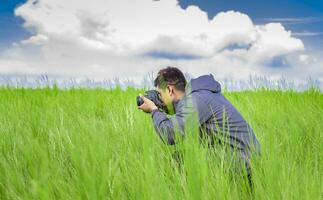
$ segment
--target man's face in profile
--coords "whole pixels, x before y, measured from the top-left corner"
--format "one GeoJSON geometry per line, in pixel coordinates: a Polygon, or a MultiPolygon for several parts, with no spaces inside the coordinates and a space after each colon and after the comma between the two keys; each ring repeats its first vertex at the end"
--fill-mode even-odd
{"type": "Polygon", "coordinates": [[[157,85],[156,89],[159,93],[160,94],[160,98],[164,103],[166,105],[169,112],[166,113],[171,114],[173,114],[173,101],[171,89],[172,86],[168,85],[167,86],[165,89],[159,88],[157,85]]]}

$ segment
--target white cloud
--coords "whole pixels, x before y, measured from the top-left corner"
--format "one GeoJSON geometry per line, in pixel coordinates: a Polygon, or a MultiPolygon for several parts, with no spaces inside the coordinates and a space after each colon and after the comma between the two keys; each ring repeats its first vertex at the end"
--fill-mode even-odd
{"type": "Polygon", "coordinates": [[[292,36],[296,36],[297,38],[297,36],[301,37],[305,37],[318,36],[323,34],[323,32],[313,32],[305,31],[303,32],[296,32],[292,34],[292,36]]]}
{"type": "Polygon", "coordinates": [[[291,25],[296,24],[301,24],[310,23],[319,22],[323,21],[323,19],[320,17],[301,17],[297,18],[268,18],[264,20],[272,22],[277,22],[282,23],[287,25],[287,24],[291,25]]]}
{"type": "MultiPolygon", "coordinates": [[[[116,76],[139,77],[148,72],[169,65],[177,65],[194,76],[203,73],[215,73],[218,77],[245,78],[250,74],[259,74],[270,73],[276,76],[276,72],[266,66],[273,59],[277,57],[288,57],[294,54],[299,54],[305,49],[301,40],[293,37],[291,32],[286,30],[280,23],[270,23],[262,25],[255,25],[248,15],[234,11],[220,12],[209,21],[207,13],[194,6],[190,6],[184,9],[179,6],[177,0],[164,0],[160,1],[144,0],[120,0],[116,1],[98,0],[87,1],[69,0],[30,0],[15,10],[16,15],[22,17],[25,21],[25,27],[33,31],[35,35],[2,53],[0,60],[0,73],[41,74],[52,74],[71,77],[81,76],[102,77],[112,77],[116,76]],[[157,58],[146,56],[142,56],[155,51],[183,55],[191,55],[200,58],[195,60],[157,58]]],[[[296,64],[288,70],[292,71],[300,64],[296,64]]],[[[302,77],[302,73],[292,75],[302,77]]],[[[302,59],[297,59],[301,64],[302,59]]]]}
{"type": "Polygon", "coordinates": [[[44,35],[40,34],[34,36],[32,36],[26,40],[21,41],[22,44],[27,44],[42,45],[47,43],[48,41],[48,37],[44,35]]]}
{"type": "Polygon", "coordinates": [[[301,54],[299,57],[299,60],[302,62],[306,63],[308,60],[308,58],[309,56],[305,54],[301,54]]]}

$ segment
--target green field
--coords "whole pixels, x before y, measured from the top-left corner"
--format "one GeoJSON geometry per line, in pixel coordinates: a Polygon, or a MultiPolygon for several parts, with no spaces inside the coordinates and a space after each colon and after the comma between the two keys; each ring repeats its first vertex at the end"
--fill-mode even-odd
{"type": "MultiPolygon", "coordinates": [[[[0,96],[0,199],[7,199],[154,199],[231,199],[248,198],[240,184],[229,177],[222,158],[208,156],[210,150],[197,143],[194,134],[190,134],[176,146],[165,146],[155,132],[150,115],[137,109],[135,98],[137,94],[144,91],[130,88],[126,90],[82,89],[61,90],[57,89],[19,89],[1,88],[0,96]],[[179,166],[172,156],[176,148],[180,148],[183,153],[183,164],[179,166]]],[[[254,199],[323,199],[322,179],[323,167],[322,161],[323,143],[323,94],[315,89],[303,92],[283,91],[271,91],[262,89],[257,91],[225,92],[224,94],[237,108],[253,128],[262,146],[262,158],[254,160],[254,199]]]]}

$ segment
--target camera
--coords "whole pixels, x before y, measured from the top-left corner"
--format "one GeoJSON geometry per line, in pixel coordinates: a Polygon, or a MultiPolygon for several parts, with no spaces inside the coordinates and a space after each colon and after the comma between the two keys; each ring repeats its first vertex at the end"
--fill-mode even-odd
{"type": "MultiPolygon", "coordinates": [[[[160,97],[160,93],[158,91],[154,90],[150,90],[145,92],[144,96],[154,102],[155,104],[158,108],[158,109],[167,113],[168,113],[168,111],[167,107],[161,99],[160,97]]],[[[143,99],[139,96],[137,96],[137,105],[140,106],[144,103],[143,99]]]]}

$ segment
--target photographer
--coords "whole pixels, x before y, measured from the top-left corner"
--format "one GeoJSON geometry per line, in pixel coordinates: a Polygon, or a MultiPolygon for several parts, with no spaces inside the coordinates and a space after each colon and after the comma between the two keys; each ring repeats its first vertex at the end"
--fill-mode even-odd
{"type": "Polygon", "coordinates": [[[249,181],[251,185],[250,159],[253,150],[260,155],[260,145],[252,129],[242,116],[226,98],[221,93],[221,85],[215,80],[211,74],[202,76],[192,80],[187,84],[184,75],[178,68],[172,67],[167,67],[159,71],[154,83],[162,101],[165,105],[165,112],[172,115],[168,118],[166,114],[159,109],[155,103],[145,96],[141,95],[143,102],[138,108],[146,112],[151,114],[154,126],[156,131],[164,142],[171,145],[176,144],[175,135],[175,129],[180,130],[181,135],[185,136],[185,128],[190,117],[197,113],[197,118],[200,132],[200,136],[208,138],[209,145],[213,146],[217,144],[226,146],[230,149],[237,150],[239,157],[243,160],[246,167],[249,181]]]}

